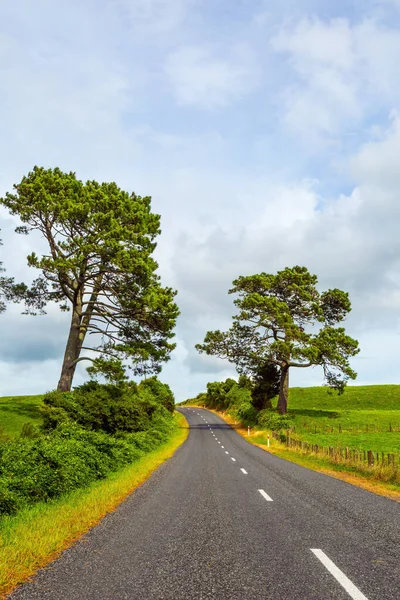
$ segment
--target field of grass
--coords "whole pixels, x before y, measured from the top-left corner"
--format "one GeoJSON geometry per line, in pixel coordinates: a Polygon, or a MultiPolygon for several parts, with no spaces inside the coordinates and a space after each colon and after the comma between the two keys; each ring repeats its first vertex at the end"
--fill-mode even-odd
{"type": "Polygon", "coordinates": [[[345,447],[389,453],[400,453],[400,385],[377,385],[375,386],[349,386],[343,395],[329,394],[326,387],[298,388],[291,388],[289,394],[289,413],[294,423],[293,437],[320,446],[328,446],[345,447]]]}
{"type": "Polygon", "coordinates": [[[341,411],[346,409],[355,410],[376,410],[374,409],[400,411],[400,385],[372,385],[368,386],[347,386],[345,390],[344,394],[328,393],[328,387],[290,388],[289,395],[289,409],[324,409],[341,411]]]}
{"type": "Polygon", "coordinates": [[[38,569],[52,560],[61,552],[97,523],[108,513],[113,511],[124,499],[131,492],[148,478],[155,469],[172,456],[188,435],[187,423],[183,416],[176,412],[175,418],[179,426],[169,440],[157,449],[147,454],[131,466],[112,474],[105,480],[96,482],[82,490],[78,490],[54,502],[37,504],[32,507],[23,509],[17,516],[4,516],[0,523],[0,598],[5,598],[6,593],[18,584],[26,580],[38,569]]]}
{"type": "Polygon", "coordinates": [[[40,410],[42,403],[43,395],[35,395],[33,396],[20,396],[0,397],[0,435],[4,435],[12,437],[16,437],[21,433],[22,427],[25,423],[31,423],[34,425],[40,425],[42,421],[40,410]]]}

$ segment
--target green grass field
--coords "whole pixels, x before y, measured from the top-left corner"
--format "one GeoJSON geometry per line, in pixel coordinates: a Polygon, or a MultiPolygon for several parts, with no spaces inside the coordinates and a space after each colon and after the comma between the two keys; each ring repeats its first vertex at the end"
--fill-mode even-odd
{"type": "Polygon", "coordinates": [[[326,387],[299,388],[291,388],[289,392],[289,414],[293,419],[295,427],[294,436],[301,440],[322,446],[329,446],[346,447],[383,452],[400,453],[400,385],[377,385],[375,386],[349,386],[343,395],[329,394],[326,387]]]}
{"type": "Polygon", "coordinates": [[[12,437],[18,436],[21,432],[23,424],[30,422],[34,425],[40,425],[42,421],[40,410],[42,403],[43,395],[35,395],[33,396],[20,396],[0,397],[0,434],[12,437]]]}

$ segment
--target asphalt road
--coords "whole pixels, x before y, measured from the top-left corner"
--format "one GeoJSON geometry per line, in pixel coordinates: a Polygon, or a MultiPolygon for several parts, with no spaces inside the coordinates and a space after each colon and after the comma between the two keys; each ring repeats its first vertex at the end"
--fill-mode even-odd
{"type": "Polygon", "coordinates": [[[400,600],[400,507],[398,503],[275,457],[248,443],[217,416],[205,410],[181,408],[190,425],[190,435],[179,451],[117,509],[52,564],[11,595],[11,599],[92,600],[152,599],[185,600],[198,599],[273,600],[400,600]]]}

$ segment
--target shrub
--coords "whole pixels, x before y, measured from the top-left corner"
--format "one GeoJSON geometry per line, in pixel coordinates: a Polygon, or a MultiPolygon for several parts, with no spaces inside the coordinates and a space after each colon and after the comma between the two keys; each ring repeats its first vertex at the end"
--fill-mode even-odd
{"type": "Polygon", "coordinates": [[[236,380],[228,378],[225,382],[212,382],[207,384],[207,388],[206,401],[205,403],[207,407],[216,409],[217,410],[223,410],[227,408],[226,399],[228,393],[232,387],[237,387],[236,380]]]}
{"type": "Polygon", "coordinates": [[[48,394],[44,397],[43,421],[45,430],[51,430],[64,423],[75,422],[88,429],[114,434],[119,431],[132,432],[146,430],[152,426],[151,419],[159,406],[150,388],[146,393],[139,393],[138,388],[134,383],[116,385],[99,383],[92,381],[88,383],[78,387],[72,392],[65,393],[56,391],[48,394]]]}
{"type": "Polygon", "coordinates": [[[154,449],[167,439],[175,426],[171,413],[172,392],[157,380],[140,388],[134,383],[125,383],[118,386],[89,382],[69,393],[51,392],[45,396],[45,406],[43,410],[44,424],[42,433],[29,427],[24,427],[19,439],[0,443],[0,514],[14,514],[22,507],[38,501],[47,501],[103,478],[112,472],[139,459],[144,453],[154,449]]]}
{"type": "Polygon", "coordinates": [[[261,427],[275,431],[289,429],[293,426],[293,422],[289,415],[281,415],[267,409],[264,409],[258,413],[257,422],[261,427]]]}
{"type": "Polygon", "coordinates": [[[139,384],[138,389],[139,394],[141,394],[145,391],[150,391],[152,399],[161,404],[165,408],[172,414],[175,409],[175,403],[174,396],[169,386],[161,382],[155,377],[151,377],[151,378],[144,380],[139,384]]]}

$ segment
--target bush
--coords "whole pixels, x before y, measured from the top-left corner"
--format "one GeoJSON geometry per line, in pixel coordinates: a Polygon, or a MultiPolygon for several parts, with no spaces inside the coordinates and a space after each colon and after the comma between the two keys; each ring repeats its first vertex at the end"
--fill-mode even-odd
{"type": "Polygon", "coordinates": [[[227,408],[226,399],[227,395],[232,388],[238,386],[235,380],[229,378],[224,382],[213,382],[207,384],[207,389],[206,400],[205,405],[210,408],[213,408],[217,410],[223,410],[227,408]]]}
{"type": "Polygon", "coordinates": [[[264,409],[258,413],[257,422],[261,427],[275,431],[289,429],[293,426],[293,422],[289,415],[281,415],[267,409],[264,409]]]}
{"type": "Polygon", "coordinates": [[[43,434],[29,427],[25,427],[19,439],[0,443],[0,514],[15,514],[21,507],[40,501],[49,501],[75,489],[83,487],[139,459],[146,452],[153,450],[169,437],[175,426],[171,413],[173,398],[171,389],[155,380],[141,387],[129,382],[118,386],[89,382],[69,393],[51,392],[45,396],[43,434]]]}
{"type": "Polygon", "coordinates": [[[52,430],[64,423],[76,422],[85,428],[112,434],[123,431],[128,432],[142,431],[151,427],[153,415],[163,402],[173,402],[172,392],[168,388],[171,399],[164,388],[159,387],[164,385],[157,381],[140,389],[133,383],[116,385],[99,383],[93,381],[78,387],[72,392],[64,392],[55,391],[48,394],[44,397],[43,424],[45,430],[52,430]],[[158,396],[154,396],[151,386],[157,389],[158,396]],[[164,393],[162,400],[159,399],[162,392],[164,393]]]}
{"type": "Polygon", "coordinates": [[[146,432],[127,434],[123,437],[114,437],[101,432],[88,431],[75,424],[69,425],[63,424],[49,434],[36,439],[21,439],[10,442],[3,447],[0,462],[0,514],[13,514],[21,507],[39,501],[48,501],[78,488],[84,487],[96,480],[105,478],[108,474],[136,461],[146,452],[154,449],[168,437],[166,432],[153,429],[146,432]]]}
{"type": "Polygon", "coordinates": [[[165,408],[172,414],[175,409],[175,403],[174,396],[169,386],[161,382],[155,377],[151,377],[151,378],[144,380],[139,384],[138,388],[139,394],[141,394],[146,391],[150,391],[152,399],[161,404],[165,408]]]}

